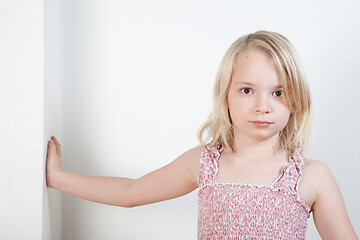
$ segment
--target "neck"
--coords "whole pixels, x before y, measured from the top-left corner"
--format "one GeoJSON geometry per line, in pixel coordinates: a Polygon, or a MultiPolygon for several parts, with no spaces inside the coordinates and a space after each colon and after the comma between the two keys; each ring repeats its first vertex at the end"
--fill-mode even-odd
{"type": "Polygon", "coordinates": [[[233,154],[242,158],[253,161],[265,159],[274,159],[284,157],[284,154],[288,154],[286,150],[282,148],[280,143],[278,140],[278,135],[273,136],[273,137],[263,141],[251,141],[248,139],[244,139],[234,138],[234,150],[233,154]]]}

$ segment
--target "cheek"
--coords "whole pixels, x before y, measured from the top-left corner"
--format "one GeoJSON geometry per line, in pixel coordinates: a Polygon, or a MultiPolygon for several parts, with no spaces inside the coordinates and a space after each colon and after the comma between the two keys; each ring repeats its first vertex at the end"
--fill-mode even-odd
{"type": "Polygon", "coordinates": [[[282,110],[284,114],[290,115],[290,110],[287,104],[285,103],[283,103],[281,107],[282,109],[280,110],[282,110]]]}
{"type": "Polygon", "coordinates": [[[248,108],[249,108],[249,105],[251,104],[247,104],[243,102],[245,101],[235,101],[231,102],[229,107],[230,107],[231,110],[236,111],[243,111],[248,108]]]}
{"type": "Polygon", "coordinates": [[[275,109],[282,115],[290,115],[290,110],[285,99],[281,99],[281,100],[278,99],[274,101],[274,109],[275,109]]]}
{"type": "Polygon", "coordinates": [[[290,105],[289,107],[288,103],[284,97],[280,102],[282,104],[283,108],[285,108],[290,114],[290,105]]]}
{"type": "Polygon", "coordinates": [[[282,109],[281,114],[283,121],[284,125],[285,125],[287,124],[290,117],[290,112],[287,108],[283,108],[285,109],[282,109]]]}
{"type": "Polygon", "coordinates": [[[238,99],[233,100],[229,102],[229,108],[231,113],[234,114],[241,114],[247,112],[248,109],[250,105],[250,103],[246,103],[246,101],[241,101],[238,99]]]}
{"type": "Polygon", "coordinates": [[[246,97],[238,96],[234,95],[236,96],[230,94],[228,100],[228,104],[229,108],[234,109],[243,109],[248,108],[251,104],[251,99],[246,97]]]}
{"type": "Polygon", "coordinates": [[[247,101],[232,100],[234,101],[230,101],[229,104],[230,117],[233,121],[237,122],[246,119],[250,114],[250,103],[245,102],[247,101]]]}

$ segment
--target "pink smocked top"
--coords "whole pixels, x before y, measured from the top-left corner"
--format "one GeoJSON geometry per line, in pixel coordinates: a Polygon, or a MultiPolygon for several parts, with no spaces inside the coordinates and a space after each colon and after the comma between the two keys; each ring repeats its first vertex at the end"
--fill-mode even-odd
{"type": "Polygon", "coordinates": [[[283,167],[280,175],[271,185],[261,185],[238,183],[229,183],[217,182],[216,179],[218,172],[218,162],[220,155],[223,150],[222,146],[216,143],[212,148],[209,142],[203,149],[200,160],[198,203],[198,239],[305,239],[305,235],[307,226],[307,220],[310,215],[310,209],[300,197],[297,191],[297,186],[302,174],[302,170],[304,166],[304,158],[302,154],[303,147],[296,148],[289,158],[289,162],[283,167]]]}

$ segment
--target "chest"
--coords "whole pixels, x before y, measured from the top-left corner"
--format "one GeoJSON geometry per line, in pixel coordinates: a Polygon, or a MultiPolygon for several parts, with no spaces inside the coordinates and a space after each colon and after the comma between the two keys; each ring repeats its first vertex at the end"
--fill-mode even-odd
{"type": "Polygon", "coordinates": [[[266,186],[258,186],[228,183],[216,183],[204,187],[199,190],[198,198],[199,204],[198,231],[201,237],[198,239],[204,239],[208,236],[222,236],[228,239],[241,239],[245,236],[252,239],[282,239],[305,239],[306,226],[309,215],[302,205],[296,200],[296,196],[287,194],[287,191],[276,191],[266,186]]]}
{"type": "Polygon", "coordinates": [[[276,181],[280,175],[282,170],[287,163],[288,162],[282,161],[270,161],[268,160],[258,161],[255,163],[245,163],[234,159],[223,154],[217,162],[218,171],[216,177],[216,182],[241,183],[257,185],[269,185],[276,181]]]}
{"type": "MultiPolygon", "coordinates": [[[[274,184],[281,177],[283,169],[287,166],[288,163],[279,161],[269,162],[265,162],[258,164],[244,164],[234,163],[230,161],[225,158],[221,159],[220,157],[218,164],[218,173],[215,178],[217,183],[236,183],[247,184],[255,186],[266,186],[274,184]]],[[[311,209],[315,201],[316,194],[316,190],[311,182],[311,177],[307,173],[307,168],[306,163],[303,170],[303,174],[298,183],[297,190],[301,200],[303,200],[310,209],[311,209]]]]}

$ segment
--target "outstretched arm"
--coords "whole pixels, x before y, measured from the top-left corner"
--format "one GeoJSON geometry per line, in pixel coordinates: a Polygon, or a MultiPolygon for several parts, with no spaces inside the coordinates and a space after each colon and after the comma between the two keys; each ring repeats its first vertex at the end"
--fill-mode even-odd
{"type": "Polygon", "coordinates": [[[317,188],[317,192],[316,199],[313,205],[313,215],[315,224],[322,239],[328,240],[332,239],[337,240],[347,239],[352,240],[359,240],[350,221],[344,202],[341,192],[330,170],[325,163],[319,162],[316,168],[316,172],[318,175],[318,181],[316,182],[317,188]]]}
{"type": "Polygon", "coordinates": [[[199,166],[199,162],[201,151],[201,147],[196,147],[189,150],[167,165],[144,176],[137,179],[133,179],[117,177],[88,176],[65,171],[62,168],[62,161],[61,146],[54,136],[48,143],[48,150],[46,168],[46,172],[47,186],[73,195],[87,200],[105,204],[126,207],[132,207],[167,200],[184,195],[196,189],[199,166]]]}

